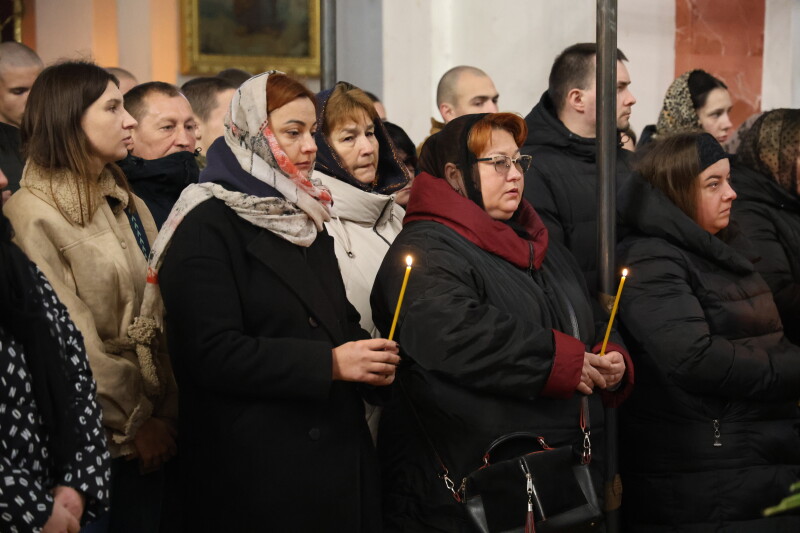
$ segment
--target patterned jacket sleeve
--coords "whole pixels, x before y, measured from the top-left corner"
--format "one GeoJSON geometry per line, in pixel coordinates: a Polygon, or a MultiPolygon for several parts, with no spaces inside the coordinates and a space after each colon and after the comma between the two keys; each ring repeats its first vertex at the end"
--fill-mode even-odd
{"type": "Polygon", "coordinates": [[[53,499],[49,491],[45,489],[36,475],[27,469],[20,467],[4,452],[0,459],[0,530],[12,533],[25,533],[39,530],[46,522],[52,511],[53,499]]]}
{"type": "Polygon", "coordinates": [[[60,467],[55,474],[55,484],[71,487],[85,495],[86,500],[83,521],[95,519],[107,509],[109,498],[110,474],[110,455],[107,448],[105,434],[102,425],[102,415],[96,400],[96,386],[90,369],[81,334],[70,319],[67,309],[58,299],[54,291],[42,273],[37,269],[43,300],[51,317],[51,326],[62,344],[63,349],[61,353],[68,374],[67,379],[72,388],[69,401],[73,406],[72,412],[77,418],[74,423],[79,437],[79,448],[72,462],[60,467]]]}

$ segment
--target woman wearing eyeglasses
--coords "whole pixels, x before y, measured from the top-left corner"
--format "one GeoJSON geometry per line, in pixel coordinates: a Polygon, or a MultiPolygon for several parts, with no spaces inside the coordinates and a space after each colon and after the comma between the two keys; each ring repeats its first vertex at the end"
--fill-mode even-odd
{"type": "Polygon", "coordinates": [[[580,445],[579,415],[582,395],[589,395],[594,455],[593,467],[598,491],[602,475],[603,415],[599,391],[616,390],[606,398],[619,403],[630,388],[632,376],[621,347],[610,343],[604,358],[596,354],[604,330],[596,321],[580,269],[568,251],[557,243],[548,244],[548,231],[524,196],[523,174],[532,160],[518,152],[528,130],[518,115],[501,113],[463,116],[452,121],[424,144],[402,232],[392,245],[378,273],[371,298],[374,321],[382,333],[389,332],[408,254],[414,261],[395,335],[404,362],[398,371],[399,385],[381,420],[378,447],[383,469],[385,531],[466,531],[465,514],[440,478],[439,455],[457,489],[463,477],[481,466],[481,455],[496,437],[519,430],[543,435],[550,446],[580,445]]]}

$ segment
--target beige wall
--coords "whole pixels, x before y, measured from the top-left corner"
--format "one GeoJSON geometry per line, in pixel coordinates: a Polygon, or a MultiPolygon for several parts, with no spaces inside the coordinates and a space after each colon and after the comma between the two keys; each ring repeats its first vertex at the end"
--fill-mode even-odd
{"type": "Polygon", "coordinates": [[[179,60],[179,29],[178,0],[36,0],[36,50],[47,64],[62,59],[91,59],[103,66],[120,66],[133,72],[140,81],[160,80],[174,83],[178,80],[179,60]]]}

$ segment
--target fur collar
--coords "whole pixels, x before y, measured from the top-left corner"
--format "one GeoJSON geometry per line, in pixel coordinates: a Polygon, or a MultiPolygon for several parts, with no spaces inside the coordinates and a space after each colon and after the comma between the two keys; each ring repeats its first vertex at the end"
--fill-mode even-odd
{"type": "Polygon", "coordinates": [[[85,181],[76,177],[71,171],[64,169],[46,169],[29,161],[25,166],[20,186],[35,190],[42,194],[54,204],[65,217],[73,223],[79,225],[84,225],[89,222],[100,205],[109,197],[117,200],[112,207],[115,214],[127,207],[129,200],[128,193],[118,186],[110,170],[105,168],[94,186],[87,187],[85,181]]]}

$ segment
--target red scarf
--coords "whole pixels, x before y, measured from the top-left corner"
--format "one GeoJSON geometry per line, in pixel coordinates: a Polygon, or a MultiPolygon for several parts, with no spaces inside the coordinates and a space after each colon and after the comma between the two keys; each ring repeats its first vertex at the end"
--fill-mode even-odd
{"type": "Polygon", "coordinates": [[[493,219],[475,203],[459,194],[444,180],[423,172],[415,178],[404,220],[404,225],[417,220],[428,220],[440,223],[452,229],[483,250],[503,258],[519,268],[539,268],[544,260],[548,245],[548,230],[528,201],[523,199],[519,207],[516,223],[528,233],[529,237],[525,238],[520,236],[505,222],[493,219]],[[533,259],[531,262],[531,248],[533,252],[533,259]]]}

